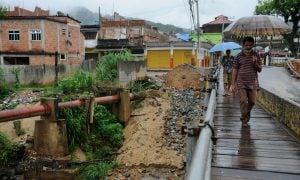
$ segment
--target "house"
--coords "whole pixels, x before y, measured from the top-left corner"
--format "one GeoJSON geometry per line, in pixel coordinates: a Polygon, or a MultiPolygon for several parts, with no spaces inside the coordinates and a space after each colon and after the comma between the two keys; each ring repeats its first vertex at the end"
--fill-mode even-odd
{"type": "Polygon", "coordinates": [[[128,39],[130,43],[131,42],[136,44],[140,46],[142,46],[144,42],[157,42],[166,41],[169,37],[158,31],[158,29],[149,25],[143,20],[130,19],[126,19],[118,14],[119,13],[114,13],[114,19],[106,19],[102,18],[101,23],[100,31],[100,35],[99,39],[128,39]]]}
{"type": "Polygon", "coordinates": [[[150,70],[165,70],[172,69],[179,65],[184,64],[190,64],[194,65],[198,67],[209,67],[209,61],[208,50],[213,46],[210,44],[205,42],[201,42],[201,52],[204,56],[200,63],[198,60],[197,49],[197,45],[193,42],[179,41],[174,42],[154,42],[146,43],[145,54],[145,58],[147,62],[147,68],[150,70]]]}
{"type": "Polygon", "coordinates": [[[97,61],[100,57],[99,49],[98,51],[96,48],[97,44],[99,35],[99,30],[100,26],[98,25],[82,25],[81,27],[81,31],[84,36],[85,40],[84,38],[85,56],[85,60],[93,60],[97,61]]]}
{"type": "Polygon", "coordinates": [[[101,17],[100,25],[88,25],[82,26],[81,29],[85,37],[85,51],[86,49],[85,59],[98,59],[106,53],[109,52],[115,52],[119,51],[123,49],[128,49],[134,55],[135,59],[142,60],[144,59],[144,48],[146,42],[158,42],[167,41],[170,37],[158,31],[158,29],[149,25],[143,20],[131,19],[127,19],[121,16],[115,12],[112,18],[107,18],[101,17]],[[97,31],[96,27],[98,26],[99,28],[97,31]]]}
{"type": "Polygon", "coordinates": [[[58,64],[79,64],[83,61],[85,49],[84,48],[84,37],[80,30],[80,23],[79,21],[68,16],[50,16],[48,11],[43,10],[37,6],[33,12],[16,6],[13,11],[9,11],[6,16],[0,18],[0,65],[36,65],[47,64],[51,65],[58,64]]]}
{"type": "Polygon", "coordinates": [[[234,21],[230,21],[227,16],[222,15],[218,15],[220,16],[215,17],[215,20],[204,24],[202,25],[203,33],[211,33],[222,32],[227,26],[233,22],[234,21]]]}

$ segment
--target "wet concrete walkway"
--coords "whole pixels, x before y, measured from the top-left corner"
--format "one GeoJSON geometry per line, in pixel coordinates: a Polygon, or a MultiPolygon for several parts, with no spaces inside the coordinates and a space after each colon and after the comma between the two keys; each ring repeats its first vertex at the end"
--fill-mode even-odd
{"type": "Polygon", "coordinates": [[[258,105],[255,105],[251,115],[251,119],[248,127],[241,127],[238,98],[231,96],[222,96],[223,86],[221,82],[217,98],[217,105],[214,119],[216,135],[218,139],[213,151],[212,170],[214,180],[219,179],[225,180],[244,179],[268,179],[277,180],[281,179],[288,180],[300,180],[300,144],[299,140],[289,134],[287,130],[268,113],[258,105]]]}
{"type": "Polygon", "coordinates": [[[291,76],[290,72],[285,68],[284,67],[264,66],[261,73],[259,73],[259,79],[260,87],[261,87],[269,91],[274,93],[283,98],[298,103],[300,107],[300,79],[291,76]]]}

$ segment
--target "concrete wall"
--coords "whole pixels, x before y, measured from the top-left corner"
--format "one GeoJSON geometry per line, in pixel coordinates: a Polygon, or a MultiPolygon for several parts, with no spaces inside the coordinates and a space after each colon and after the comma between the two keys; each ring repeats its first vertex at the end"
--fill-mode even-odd
{"type": "Polygon", "coordinates": [[[261,88],[258,94],[257,101],[258,99],[259,104],[272,113],[281,123],[285,125],[297,135],[300,137],[300,105],[296,103],[280,97],[274,94],[273,93],[261,88]]]}
{"type": "Polygon", "coordinates": [[[146,77],[147,71],[146,62],[144,61],[118,61],[117,67],[118,66],[119,81],[124,82],[128,82],[132,80],[142,80],[146,77]]]}
{"type": "MultiPolygon", "coordinates": [[[[55,66],[53,65],[4,65],[0,65],[0,67],[3,71],[6,82],[10,83],[14,83],[16,82],[16,78],[12,71],[15,68],[19,68],[20,72],[19,76],[21,85],[37,84],[44,85],[50,85],[54,83],[55,79],[55,66]]],[[[65,77],[71,74],[76,71],[76,70],[81,68],[81,64],[59,64],[58,67],[58,79],[65,77]]]]}

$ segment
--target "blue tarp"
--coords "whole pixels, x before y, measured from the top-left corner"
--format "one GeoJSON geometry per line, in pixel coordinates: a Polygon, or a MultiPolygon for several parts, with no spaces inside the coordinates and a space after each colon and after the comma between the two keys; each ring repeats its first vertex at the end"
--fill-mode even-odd
{"type": "Polygon", "coordinates": [[[189,34],[177,34],[176,36],[177,38],[182,40],[185,41],[191,41],[192,39],[189,34]]]}

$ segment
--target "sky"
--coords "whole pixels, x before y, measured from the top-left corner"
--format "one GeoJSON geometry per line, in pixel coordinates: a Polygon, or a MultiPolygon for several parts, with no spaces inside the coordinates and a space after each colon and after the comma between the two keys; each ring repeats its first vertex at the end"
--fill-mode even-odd
{"type": "MultiPolygon", "coordinates": [[[[171,24],[179,27],[193,29],[193,25],[189,8],[188,0],[0,0],[0,4],[13,9],[14,6],[18,6],[33,11],[36,5],[43,9],[50,10],[50,14],[56,14],[57,11],[66,12],[74,7],[83,6],[94,12],[98,13],[99,5],[101,13],[105,15],[107,14],[111,15],[115,12],[118,12],[121,16],[138,18],[165,24],[171,24]]],[[[258,0],[199,0],[199,21],[200,25],[213,21],[216,16],[223,15],[227,16],[229,20],[234,21],[242,17],[253,15],[258,0]]],[[[194,23],[198,23],[196,17],[194,23]]]]}

